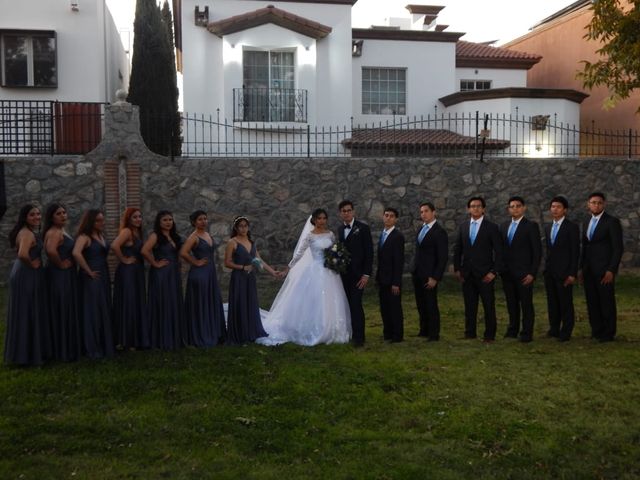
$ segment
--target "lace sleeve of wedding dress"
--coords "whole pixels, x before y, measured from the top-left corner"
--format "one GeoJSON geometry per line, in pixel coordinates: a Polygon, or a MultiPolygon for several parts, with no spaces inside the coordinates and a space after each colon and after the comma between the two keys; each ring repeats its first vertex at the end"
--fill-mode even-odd
{"type": "Polygon", "coordinates": [[[292,259],[289,264],[289,268],[294,267],[300,260],[304,258],[310,261],[310,258],[305,258],[310,256],[309,248],[310,236],[310,232],[314,227],[311,221],[311,216],[309,216],[301,233],[294,251],[292,259]]]}

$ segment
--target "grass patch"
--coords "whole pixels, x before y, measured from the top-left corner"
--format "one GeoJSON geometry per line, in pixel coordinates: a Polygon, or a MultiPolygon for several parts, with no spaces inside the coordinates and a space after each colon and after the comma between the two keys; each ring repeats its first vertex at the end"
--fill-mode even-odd
{"type": "MultiPolygon", "coordinates": [[[[188,479],[215,478],[366,478],[383,479],[426,478],[442,479],[477,478],[640,478],[640,381],[640,331],[639,276],[623,276],[618,281],[619,335],[617,342],[602,344],[591,342],[582,289],[575,291],[577,318],[573,340],[564,344],[543,337],[547,324],[542,282],[538,281],[535,297],[537,317],[534,342],[527,344],[501,339],[507,325],[503,294],[498,290],[498,341],[491,345],[461,339],[463,332],[462,293],[452,279],[445,280],[441,293],[442,341],[433,344],[411,335],[417,333],[417,315],[412,294],[404,294],[406,342],[399,344],[383,344],[375,289],[369,288],[366,295],[367,345],[361,350],[343,344],[309,348],[287,345],[272,348],[255,345],[160,352],[126,352],[109,361],[84,361],[29,369],[0,367],[0,478],[58,478],[155,478],[188,479]]],[[[261,279],[262,304],[269,305],[277,285],[261,279]]],[[[3,318],[6,314],[6,292],[0,292],[3,318]]]]}

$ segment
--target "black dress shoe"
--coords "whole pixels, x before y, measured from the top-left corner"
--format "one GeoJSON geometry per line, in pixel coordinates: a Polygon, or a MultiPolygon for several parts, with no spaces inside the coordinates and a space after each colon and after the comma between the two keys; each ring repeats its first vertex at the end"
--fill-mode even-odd
{"type": "Polygon", "coordinates": [[[549,338],[559,338],[559,334],[558,333],[550,332],[550,331],[546,333],[546,337],[549,338]]]}
{"type": "Polygon", "coordinates": [[[504,338],[511,338],[516,339],[518,338],[517,334],[509,333],[505,333],[504,338]]]}
{"type": "Polygon", "coordinates": [[[364,342],[362,341],[352,341],[352,343],[353,347],[358,348],[364,347],[364,342]]]}
{"type": "Polygon", "coordinates": [[[464,339],[476,339],[477,337],[477,335],[471,335],[465,334],[464,337],[464,339]]]}
{"type": "Polygon", "coordinates": [[[528,336],[524,336],[522,334],[519,338],[519,341],[523,343],[528,343],[532,342],[532,338],[528,336]]]}
{"type": "Polygon", "coordinates": [[[558,337],[558,341],[561,342],[568,342],[570,339],[570,337],[558,337]]]}

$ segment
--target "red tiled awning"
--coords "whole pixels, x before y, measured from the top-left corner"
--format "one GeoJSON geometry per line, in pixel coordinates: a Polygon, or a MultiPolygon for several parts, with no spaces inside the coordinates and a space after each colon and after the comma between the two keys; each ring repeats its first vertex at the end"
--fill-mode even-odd
{"type": "Polygon", "coordinates": [[[208,31],[220,37],[266,24],[271,23],[307,36],[313,38],[318,39],[326,37],[332,31],[331,27],[316,22],[275,7],[269,4],[267,7],[214,22],[210,22],[207,27],[208,31]]]}
{"type": "Polygon", "coordinates": [[[458,41],[456,44],[456,67],[473,67],[496,68],[524,68],[529,69],[543,58],[538,55],[515,51],[500,47],[495,47],[484,44],[464,41],[458,41]]]}
{"type": "MultiPolygon", "coordinates": [[[[392,129],[364,129],[360,130],[354,130],[351,138],[342,141],[343,147],[355,149],[397,149],[401,150],[424,149],[431,149],[471,150],[476,147],[476,138],[459,134],[448,130],[438,129],[408,129],[404,130],[392,129]]],[[[510,145],[509,140],[491,139],[485,139],[485,148],[492,149],[507,149],[510,145]]]]}

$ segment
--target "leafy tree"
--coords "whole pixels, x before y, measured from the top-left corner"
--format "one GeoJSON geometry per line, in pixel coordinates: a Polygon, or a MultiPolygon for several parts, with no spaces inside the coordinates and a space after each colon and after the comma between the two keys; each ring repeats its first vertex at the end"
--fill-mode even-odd
{"type": "Polygon", "coordinates": [[[596,51],[603,58],[593,63],[583,60],[584,68],[578,75],[582,80],[585,88],[604,85],[609,88],[610,94],[604,104],[605,108],[611,108],[623,99],[628,98],[633,90],[640,88],[640,0],[620,2],[620,0],[595,0],[592,4],[593,17],[587,28],[587,32],[584,38],[601,42],[602,46],[596,51]]]}
{"type": "Polygon", "coordinates": [[[150,150],[163,155],[180,155],[180,119],[178,109],[178,94],[173,47],[171,21],[168,13],[169,21],[165,20],[159,7],[154,0],[137,0],[134,27],[134,42],[131,75],[130,79],[128,101],[140,107],[141,135],[150,150]]]}

